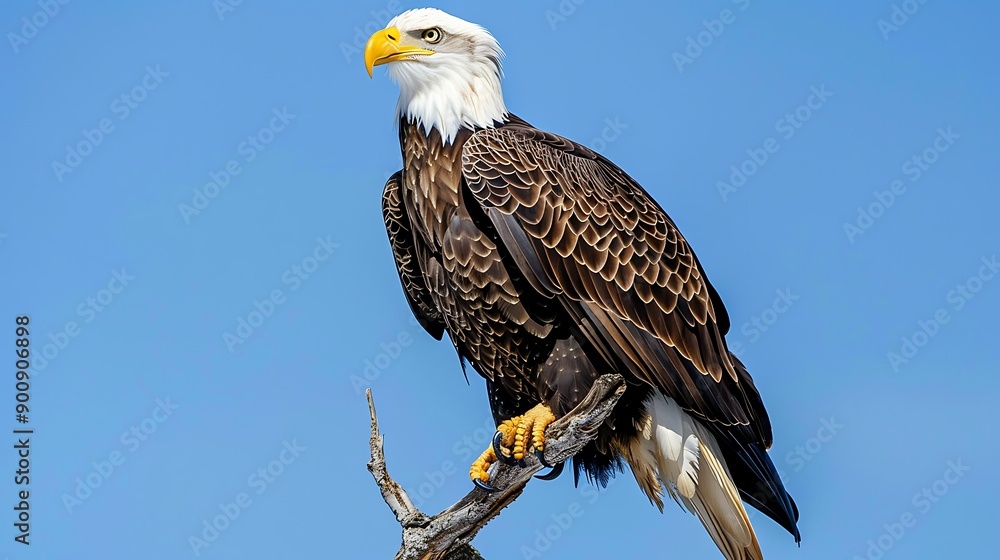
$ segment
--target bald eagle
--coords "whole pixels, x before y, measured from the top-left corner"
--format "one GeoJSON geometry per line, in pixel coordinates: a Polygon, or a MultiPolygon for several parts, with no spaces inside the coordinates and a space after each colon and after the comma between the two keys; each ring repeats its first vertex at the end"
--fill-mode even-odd
{"type": "Polygon", "coordinates": [[[730,321],[722,301],[691,248],[670,217],[635,180],[603,156],[575,142],[535,128],[506,109],[501,88],[501,47],[487,30],[434,8],[404,11],[369,39],[364,53],[367,72],[382,64],[401,90],[396,108],[403,167],[388,180],[383,193],[383,215],[403,290],[412,312],[430,335],[440,340],[446,331],[461,358],[486,379],[489,402],[498,429],[494,442],[469,469],[475,484],[490,491],[488,468],[496,461],[516,461],[543,450],[545,426],[574,408],[601,374],[618,373],[626,379],[627,389],[595,440],[573,458],[574,471],[601,485],[627,464],[650,501],[661,509],[666,494],[698,517],[727,559],[761,559],[761,550],[741,500],[768,515],[799,540],[797,509],[766,452],[773,442],[769,419],[750,374],[725,343],[730,321]]]}

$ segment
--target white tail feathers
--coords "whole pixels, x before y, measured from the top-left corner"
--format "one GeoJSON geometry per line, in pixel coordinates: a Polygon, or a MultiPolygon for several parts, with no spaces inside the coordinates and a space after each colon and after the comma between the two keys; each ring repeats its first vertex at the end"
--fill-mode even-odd
{"type": "Polygon", "coordinates": [[[664,489],[676,501],[699,518],[727,560],[762,560],[762,554],[752,527],[715,438],[701,423],[681,409],[672,399],[657,392],[646,404],[646,416],[637,436],[626,449],[621,449],[640,486],[654,504],[662,510],[664,489]]]}

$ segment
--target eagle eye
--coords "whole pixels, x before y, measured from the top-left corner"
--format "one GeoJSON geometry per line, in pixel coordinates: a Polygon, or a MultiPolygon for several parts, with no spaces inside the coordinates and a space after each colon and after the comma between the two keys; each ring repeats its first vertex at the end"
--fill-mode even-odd
{"type": "Polygon", "coordinates": [[[433,44],[440,42],[443,36],[443,33],[440,28],[435,27],[424,30],[421,35],[422,40],[428,43],[433,44]]]}

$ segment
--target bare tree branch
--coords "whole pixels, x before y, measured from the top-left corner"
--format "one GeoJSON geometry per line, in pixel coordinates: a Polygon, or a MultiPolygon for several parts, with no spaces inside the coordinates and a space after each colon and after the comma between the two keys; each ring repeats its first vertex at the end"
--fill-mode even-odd
{"type": "MultiPolygon", "coordinates": [[[[488,492],[475,488],[457,503],[434,516],[428,516],[416,508],[403,488],[388,475],[383,448],[383,438],[379,428],[370,388],[366,393],[371,415],[371,460],[368,467],[380,489],[384,499],[402,526],[403,536],[402,546],[395,556],[395,560],[473,560],[482,558],[469,544],[478,532],[521,494],[532,475],[543,468],[537,458],[530,454],[525,458],[525,466],[521,467],[496,463],[490,470],[490,483],[500,490],[488,492]]],[[[546,431],[545,458],[548,463],[557,464],[570,458],[596,437],[598,429],[610,413],[625,389],[624,381],[621,375],[603,375],[597,380],[584,400],[571,412],[550,425],[546,431]]]]}

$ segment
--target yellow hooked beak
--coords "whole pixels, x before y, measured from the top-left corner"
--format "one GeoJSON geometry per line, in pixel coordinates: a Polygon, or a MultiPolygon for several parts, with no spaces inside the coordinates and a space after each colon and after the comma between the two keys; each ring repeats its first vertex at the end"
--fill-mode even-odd
{"type": "Polygon", "coordinates": [[[434,54],[434,51],[418,47],[403,45],[399,43],[401,35],[397,27],[390,27],[374,33],[367,42],[365,49],[365,63],[368,74],[372,77],[373,67],[391,62],[408,59],[417,55],[427,55],[434,54]]]}

